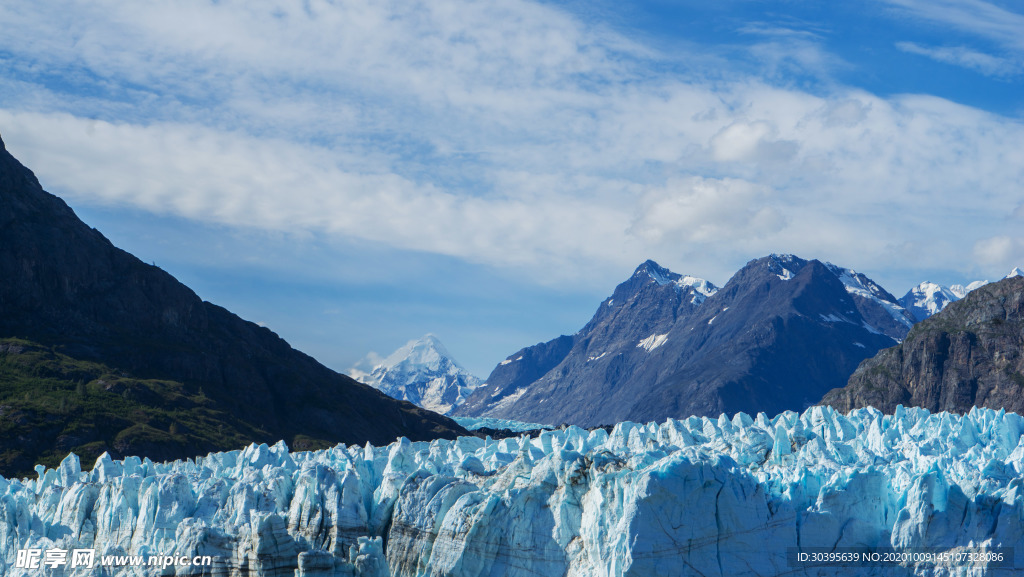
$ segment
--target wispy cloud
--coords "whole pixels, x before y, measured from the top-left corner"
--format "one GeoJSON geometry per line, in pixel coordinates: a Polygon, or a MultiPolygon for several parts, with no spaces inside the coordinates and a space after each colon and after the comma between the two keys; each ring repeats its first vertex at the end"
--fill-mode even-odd
{"type": "Polygon", "coordinates": [[[981,0],[882,0],[915,16],[924,18],[956,30],[967,32],[995,43],[1005,49],[1019,53],[1024,51],[1024,35],[1020,31],[1024,29],[1024,15],[1004,9],[992,3],[981,0]]]}
{"type": "Polygon", "coordinates": [[[1010,77],[1021,73],[1024,69],[1024,61],[1015,60],[986,54],[963,46],[951,47],[928,47],[910,42],[900,42],[895,45],[902,51],[927,57],[943,63],[959,66],[977,71],[988,76],[999,77],[1010,77]]]}
{"type": "Polygon", "coordinates": [[[887,3],[915,17],[922,18],[961,34],[965,34],[985,44],[985,51],[976,46],[927,46],[907,41],[899,42],[895,45],[902,51],[927,57],[937,61],[970,69],[992,77],[1009,77],[1021,74],[1024,70],[1024,15],[981,0],[883,0],[887,3]]]}

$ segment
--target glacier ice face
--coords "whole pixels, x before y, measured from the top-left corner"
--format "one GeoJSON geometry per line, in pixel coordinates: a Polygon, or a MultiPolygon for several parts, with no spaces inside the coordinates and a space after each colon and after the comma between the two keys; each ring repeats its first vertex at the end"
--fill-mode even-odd
{"type": "Polygon", "coordinates": [[[500,429],[504,429],[520,433],[534,431],[540,429],[553,429],[551,425],[485,417],[450,417],[454,420],[461,426],[466,429],[472,431],[483,428],[500,429]]]}
{"type": "MultiPolygon", "coordinates": [[[[828,407],[813,407],[802,413],[671,420],[658,424],[619,423],[611,431],[573,427],[500,440],[472,438],[413,443],[403,439],[386,447],[343,446],[316,452],[291,452],[281,443],[169,463],[101,457],[87,473],[72,454],[56,469],[40,469],[38,480],[0,480],[0,551],[9,575],[37,575],[39,570],[14,568],[18,548],[95,548],[98,555],[212,555],[217,561],[210,574],[304,576],[454,575],[458,576],[849,575],[999,575],[996,569],[917,565],[849,569],[790,566],[788,549],[851,547],[938,548],[1016,546],[1014,565],[1024,569],[1024,418],[981,408],[962,416],[900,407],[892,417],[867,408],[842,415],[828,407]]],[[[108,569],[110,575],[158,574],[157,570],[108,569]]]]}

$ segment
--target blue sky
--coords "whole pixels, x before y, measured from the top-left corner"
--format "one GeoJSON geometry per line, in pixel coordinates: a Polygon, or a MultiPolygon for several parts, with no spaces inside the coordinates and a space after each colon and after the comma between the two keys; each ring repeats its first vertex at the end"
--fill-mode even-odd
{"type": "Polygon", "coordinates": [[[827,260],[865,272],[899,296],[922,279],[948,284],[1001,276],[1024,261],[1024,15],[1020,3],[972,0],[563,2],[433,0],[401,2],[184,1],[157,7],[119,0],[6,4],[0,11],[0,131],[8,148],[87,221],[124,248],[172,273],[204,297],[268,327],[329,366],[343,371],[373,350],[382,355],[427,332],[434,332],[463,364],[481,376],[515,349],[580,329],[611,289],[645,259],[722,284],[748,260],[776,251],[827,260]]]}

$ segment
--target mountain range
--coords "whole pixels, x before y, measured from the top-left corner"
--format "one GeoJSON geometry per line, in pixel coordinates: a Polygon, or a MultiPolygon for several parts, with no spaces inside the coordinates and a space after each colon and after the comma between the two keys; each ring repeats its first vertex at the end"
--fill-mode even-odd
{"type": "Polygon", "coordinates": [[[452,420],[383,394],[331,370],[293,348],[272,331],[242,319],[223,308],[205,301],[164,271],[117,248],[99,232],[83,223],[61,199],[44,191],[33,174],[10,155],[0,139],[0,436],[5,442],[0,458],[0,475],[25,474],[38,462],[53,466],[70,450],[89,460],[106,451],[114,455],[144,455],[154,459],[169,460],[244,446],[254,441],[286,441],[295,449],[331,446],[339,442],[385,444],[400,436],[423,440],[467,433],[452,420]]]}
{"type": "MultiPolygon", "coordinates": [[[[853,361],[901,342],[916,321],[929,318],[989,281],[947,287],[924,281],[899,300],[865,275],[830,263],[817,263],[828,273],[805,287],[802,282],[786,284],[799,289],[787,297],[777,290],[764,308],[756,291],[746,295],[742,283],[757,283],[772,277],[741,271],[727,287],[734,294],[726,299],[715,285],[699,277],[676,274],[648,260],[600,306],[592,320],[579,332],[517,351],[499,364],[481,388],[478,380],[462,370],[443,346],[431,335],[412,341],[366,372],[354,367],[349,374],[391,395],[436,411],[464,418],[575,423],[591,426],[604,419],[657,419],[667,414],[663,407],[676,406],[672,410],[707,410],[710,414],[743,406],[744,395],[773,410],[802,409],[823,393],[822,378],[841,386],[857,364],[853,361]],[[836,341],[832,323],[858,324],[873,337],[848,331],[836,341]],[[817,315],[817,329],[808,329],[805,322],[778,322],[794,314],[785,307],[795,305],[796,318],[817,315]],[[792,363],[790,371],[771,365],[767,358],[792,363]],[[861,349],[836,356],[837,345],[861,349]],[[759,333],[780,332],[775,339],[750,337],[759,333]],[[723,314],[729,310],[748,310],[745,316],[723,314]],[[836,279],[844,290],[826,290],[836,279]],[[678,408],[680,398],[690,399],[688,407],[678,408]],[[699,310],[705,313],[701,323],[693,324],[699,310]],[[631,413],[623,412],[630,402],[636,402],[631,413]],[[818,328],[832,336],[821,340],[818,328]],[[791,398],[776,394],[784,389],[791,398]],[[828,284],[820,279],[834,277],[828,284]]],[[[791,255],[773,255],[748,263],[748,267],[764,266],[780,281],[794,280],[809,262],[791,255]]],[[[1006,278],[1021,276],[1016,268],[1006,278]]]]}
{"type": "Polygon", "coordinates": [[[473,394],[451,413],[458,416],[503,418],[555,424],[564,423],[591,426],[630,420],[642,422],[691,415],[715,415],[740,411],[773,413],[810,406],[831,388],[842,386],[861,361],[902,340],[915,321],[896,299],[868,277],[847,268],[789,255],[772,255],[751,261],[720,288],[701,278],[676,274],[651,261],[645,262],[599,306],[592,320],[578,332],[520,350],[503,360],[473,394]]]}

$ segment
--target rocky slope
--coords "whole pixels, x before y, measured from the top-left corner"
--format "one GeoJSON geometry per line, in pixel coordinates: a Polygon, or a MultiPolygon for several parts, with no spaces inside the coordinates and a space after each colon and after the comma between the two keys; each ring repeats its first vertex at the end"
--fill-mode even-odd
{"type": "Polygon", "coordinates": [[[933,411],[965,412],[976,406],[1024,413],[1024,277],[1016,276],[972,290],[964,299],[951,303],[942,311],[918,323],[900,345],[883,351],[860,365],[845,387],[830,391],[820,402],[844,411],[859,407],[871,406],[890,414],[898,404],[923,407],[933,411]]]}
{"type": "Polygon", "coordinates": [[[579,333],[519,351],[497,366],[484,384],[454,414],[461,416],[484,416],[553,424],[568,423],[591,426],[627,420],[641,421],[738,411],[775,413],[809,406],[830,388],[843,384],[861,360],[901,339],[913,322],[892,296],[863,276],[843,268],[786,255],[774,255],[749,262],[721,290],[698,278],[675,274],[648,260],[601,305],[593,318],[579,333]]]}
{"type": "Polygon", "coordinates": [[[480,385],[480,380],[459,365],[435,335],[428,334],[401,347],[366,373],[349,370],[349,374],[354,378],[375,388],[396,399],[405,400],[432,411],[445,414],[463,402],[480,385]]]}
{"type": "MultiPolygon", "coordinates": [[[[104,236],[81,222],[62,200],[44,191],[33,174],[9,154],[0,139],[0,338],[15,336],[80,362],[99,363],[126,377],[171,381],[181,385],[184,396],[205,396],[212,408],[247,425],[248,430],[264,432],[249,441],[289,440],[295,446],[323,446],[340,442],[389,442],[402,435],[420,440],[463,432],[453,421],[392,398],[324,367],[310,357],[293,349],[274,333],[197,297],[191,290],[166,273],[113,246],[104,236]]],[[[164,459],[194,456],[196,447],[172,439],[125,444],[126,450],[164,459]]],[[[88,445],[87,455],[108,451],[125,455],[110,439],[86,431],[72,448],[88,445]]],[[[61,417],[68,432],[96,430],[73,414],[61,417]]],[[[3,441],[9,448],[19,436],[33,431],[6,431],[3,441]]],[[[0,406],[7,402],[13,389],[8,387],[0,391],[0,406]]],[[[80,378],[88,391],[96,388],[87,373],[80,378]]],[[[202,445],[202,452],[233,447],[202,445]]],[[[24,455],[30,461],[39,455],[24,455]]]]}

